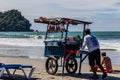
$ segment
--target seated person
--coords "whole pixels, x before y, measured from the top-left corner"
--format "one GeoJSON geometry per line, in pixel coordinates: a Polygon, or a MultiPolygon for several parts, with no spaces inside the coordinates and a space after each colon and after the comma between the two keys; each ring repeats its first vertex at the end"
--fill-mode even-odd
{"type": "Polygon", "coordinates": [[[107,71],[105,72],[111,73],[112,71],[112,65],[111,60],[107,55],[106,57],[106,52],[103,52],[102,55],[103,60],[102,58],[102,63],[104,67],[104,69],[107,71]]]}
{"type": "MultiPolygon", "coordinates": [[[[103,57],[102,62],[103,66],[106,72],[110,73],[114,70],[112,70],[112,65],[111,60],[107,55],[106,57],[106,52],[102,52],[102,59],[103,57]]],[[[99,71],[99,69],[97,65],[95,65],[96,71],[99,71]]],[[[91,69],[90,71],[92,71],[91,69]]]]}

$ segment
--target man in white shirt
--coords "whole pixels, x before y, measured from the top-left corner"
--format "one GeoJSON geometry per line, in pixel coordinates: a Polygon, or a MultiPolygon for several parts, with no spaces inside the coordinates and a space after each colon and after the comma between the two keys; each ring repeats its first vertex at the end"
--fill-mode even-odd
{"type": "Polygon", "coordinates": [[[81,51],[85,49],[85,46],[87,46],[89,51],[88,60],[89,58],[89,64],[93,72],[93,76],[89,78],[98,79],[99,78],[96,72],[95,65],[99,65],[98,66],[101,70],[103,73],[103,74],[102,78],[106,78],[107,74],[104,69],[101,63],[101,59],[99,43],[96,37],[91,34],[90,29],[85,29],[84,34],[85,32],[84,36],[85,34],[83,44],[81,49],[79,50],[81,51]]]}

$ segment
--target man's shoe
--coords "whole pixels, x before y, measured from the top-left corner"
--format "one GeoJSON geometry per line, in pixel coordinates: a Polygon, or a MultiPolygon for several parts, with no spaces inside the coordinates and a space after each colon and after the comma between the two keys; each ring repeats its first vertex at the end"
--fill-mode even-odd
{"type": "Polygon", "coordinates": [[[107,72],[103,73],[102,78],[103,79],[107,77],[107,73],[105,73],[107,72]]]}

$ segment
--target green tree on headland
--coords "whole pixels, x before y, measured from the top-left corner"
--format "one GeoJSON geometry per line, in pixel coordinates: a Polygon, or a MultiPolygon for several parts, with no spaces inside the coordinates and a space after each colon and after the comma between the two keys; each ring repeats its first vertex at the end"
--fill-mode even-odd
{"type": "Polygon", "coordinates": [[[23,18],[25,17],[20,14],[22,13],[17,10],[13,10],[15,9],[4,12],[0,12],[0,31],[31,31],[30,28],[31,25],[29,21],[25,18],[23,18]]]}

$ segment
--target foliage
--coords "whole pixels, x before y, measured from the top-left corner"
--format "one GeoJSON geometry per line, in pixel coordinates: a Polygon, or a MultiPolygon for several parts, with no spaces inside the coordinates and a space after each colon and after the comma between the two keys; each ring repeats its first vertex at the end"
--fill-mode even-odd
{"type": "Polygon", "coordinates": [[[31,25],[29,21],[25,18],[23,18],[25,17],[20,14],[22,13],[17,10],[13,10],[15,9],[11,10],[1,13],[3,12],[0,12],[0,31],[30,31],[30,27],[31,25]]]}

